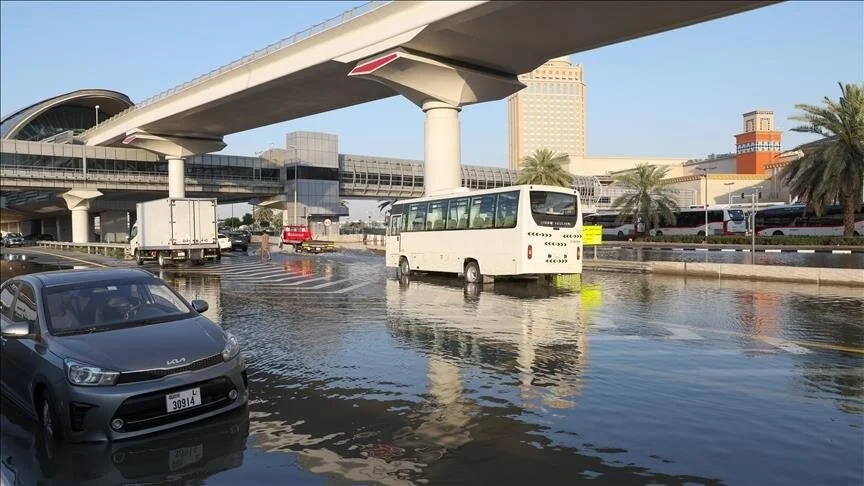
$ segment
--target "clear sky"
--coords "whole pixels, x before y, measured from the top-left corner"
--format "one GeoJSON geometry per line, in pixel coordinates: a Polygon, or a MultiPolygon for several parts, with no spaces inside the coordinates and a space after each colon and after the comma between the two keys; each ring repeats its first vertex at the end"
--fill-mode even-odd
{"type": "MultiPolygon", "coordinates": [[[[582,64],[585,69],[588,155],[669,156],[694,157],[734,151],[734,134],[741,132],[741,114],[756,109],[774,110],[778,129],[783,130],[783,148],[791,148],[812,138],[789,131],[795,103],[818,104],[823,96],[839,97],[837,82],[864,82],[864,2],[786,2],[714,21],[569,56],[572,62],[582,64]]],[[[26,105],[57,94],[83,88],[105,88],[121,91],[137,102],[191,79],[338,14],[361,2],[1,2],[0,9],[0,111],[4,115],[26,105]]],[[[423,159],[423,113],[407,100],[396,97],[227,136],[226,153],[248,155],[271,146],[284,147],[286,132],[300,130],[329,132],[339,135],[340,152],[423,159]]],[[[506,101],[464,107],[462,114],[462,160],[464,164],[507,166],[506,101]]],[[[367,217],[371,202],[351,203],[352,218],[367,217]]]]}

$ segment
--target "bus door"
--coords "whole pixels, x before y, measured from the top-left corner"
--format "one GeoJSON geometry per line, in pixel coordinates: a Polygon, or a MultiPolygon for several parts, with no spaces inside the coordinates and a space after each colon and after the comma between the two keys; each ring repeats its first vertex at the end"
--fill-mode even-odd
{"type": "Polygon", "coordinates": [[[397,266],[402,249],[401,241],[402,213],[392,213],[390,217],[385,244],[387,263],[386,261],[386,266],[397,266]]]}

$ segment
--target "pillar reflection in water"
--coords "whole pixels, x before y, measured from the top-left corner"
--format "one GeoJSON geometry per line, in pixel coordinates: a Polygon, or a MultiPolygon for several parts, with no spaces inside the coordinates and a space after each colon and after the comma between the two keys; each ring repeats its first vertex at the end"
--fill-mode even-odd
{"type": "Polygon", "coordinates": [[[160,269],[158,275],[162,279],[174,288],[189,302],[198,299],[207,301],[209,308],[202,314],[216,323],[221,324],[222,320],[221,297],[221,282],[218,276],[199,274],[186,274],[182,273],[182,267],[169,270],[160,269]]]}

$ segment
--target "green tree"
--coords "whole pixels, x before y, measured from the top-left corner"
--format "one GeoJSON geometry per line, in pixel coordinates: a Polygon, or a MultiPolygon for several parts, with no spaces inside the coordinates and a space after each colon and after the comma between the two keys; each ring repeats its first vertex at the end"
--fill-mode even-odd
{"type": "Polygon", "coordinates": [[[223,220],[222,223],[225,227],[231,228],[235,228],[241,225],[241,221],[239,218],[235,217],[228,217],[223,220]]]}
{"type": "Polygon", "coordinates": [[[795,107],[803,112],[789,118],[804,124],[791,129],[795,131],[820,135],[823,139],[799,147],[805,155],[786,165],[780,173],[780,179],[789,186],[791,195],[805,201],[817,215],[821,215],[826,205],[839,201],[843,207],[844,237],[854,236],[854,214],[862,199],[862,185],[864,181],[864,85],[838,83],[842,93],[838,101],[823,97],[823,107],[799,103],[795,107]]]}
{"type": "Polygon", "coordinates": [[[569,156],[565,154],[556,153],[549,149],[537,149],[533,154],[523,158],[523,162],[522,167],[518,174],[517,180],[517,184],[530,184],[549,185],[566,187],[570,187],[575,177],[567,171],[564,166],[569,165],[569,156]]]}
{"type": "Polygon", "coordinates": [[[245,213],[243,216],[241,221],[242,225],[251,225],[255,222],[251,213],[245,213]]]}
{"type": "Polygon", "coordinates": [[[259,225],[264,227],[275,226],[281,226],[281,211],[274,211],[270,208],[262,206],[256,206],[253,210],[253,218],[259,225]]]}
{"type": "Polygon", "coordinates": [[[612,202],[612,206],[620,211],[619,218],[620,223],[638,220],[639,216],[648,226],[645,231],[660,226],[661,218],[674,225],[675,219],[674,211],[678,209],[677,203],[672,196],[671,190],[662,182],[670,168],[646,164],[638,164],[634,170],[615,177],[615,184],[630,191],[618,197],[612,202]]]}

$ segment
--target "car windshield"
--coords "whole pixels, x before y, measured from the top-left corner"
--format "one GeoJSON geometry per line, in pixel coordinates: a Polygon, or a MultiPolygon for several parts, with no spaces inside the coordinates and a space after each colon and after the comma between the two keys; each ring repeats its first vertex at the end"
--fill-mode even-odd
{"type": "Polygon", "coordinates": [[[165,322],[191,316],[193,311],[180,297],[165,284],[157,281],[149,280],[114,283],[110,282],[103,282],[45,289],[44,296],[47,320],[50,332],[55,335],[65,335],[94,332],[165,322]]]}

